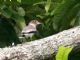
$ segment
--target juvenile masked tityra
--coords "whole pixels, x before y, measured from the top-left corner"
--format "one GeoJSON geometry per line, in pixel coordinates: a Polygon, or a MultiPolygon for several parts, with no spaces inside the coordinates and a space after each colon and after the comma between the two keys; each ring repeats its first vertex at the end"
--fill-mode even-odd
{"type": "Polygon", "coordinates": [[[40,22],[36,20],[31,20],[33,21],[30,21],[28,25],[25,27],[23,29],[21,33],[21,36],[24,37],[28,38],[32,38],[33,36],[37,31],[37,26],[41,24],[40,22]]]}

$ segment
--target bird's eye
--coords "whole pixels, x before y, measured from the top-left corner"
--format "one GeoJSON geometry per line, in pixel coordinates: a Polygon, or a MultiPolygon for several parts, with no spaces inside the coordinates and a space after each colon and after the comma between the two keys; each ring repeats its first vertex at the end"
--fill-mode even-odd
{"type": "Polygon", "coordinates": [[[22,33],[22,37],[25,37],[24,33],[23,35],[22,33]]]}

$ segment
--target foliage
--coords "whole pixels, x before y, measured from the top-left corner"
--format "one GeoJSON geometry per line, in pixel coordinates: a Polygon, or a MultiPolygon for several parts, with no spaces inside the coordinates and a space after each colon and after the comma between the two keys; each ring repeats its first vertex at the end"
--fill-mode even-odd
{"type": "Polygon", "coordinates": [[[13,42],[15,46],[17,44],[22,42],[19,41],[19,40],[15,30],[11,24],[10,22],[3,18],[1,18],[0,21],[0,47],[9,46],[13,45],[12,44],[13,42]]]}
{"type": "Polygon", "coordinates": [[[68,56],[68,60],[80,60],[80,45],[78,43],[78,45],[74,47],[68,56]]]}
{"type": "Polygon", "coordinates": [[[72,49],[72,48],[61,46],[60,45],[58,52],[56,56],[56,60],[68,60],[68,56],[72,49]]]}
{"type": "Polygon", "coordinates": [[[16,44],[20,43],[19,39],[17,35],[18,32],[25,26],[26,26],[24,17],[25,13],[24,9],[18,5],[20,4],[15,0],[14,1],[12,0],[0,0],[0,47],[11,46],[13,42],[15,46],[16,44]],[[18,8],[18,6],[19,6],[19,7],[18,8]]]}
{"type": "Polygon", "coordinates": [[[46,12],[42,15],[37,16],[40,18],[41,18],[41,19],[43,23],[42,28],[41,30],[41,26],[39,30],[41,31],[39,32],[43,31],[41,32],[45,32],[43,33],[39,34],[43,36],[42,37],[48,36],[59,32],[72,27],[75,26],[77,25],[75,24],[80,25],[78,24],[79,22],[79,18],[78,20],[74,20],[78,17],[76,16],[80,17],[78,14],[80,10],[80,1],[78,0],[58,0],[51,3],[51,9],[49,9],[49,10],[46,14],[46,12]]]}
{"type": "MultiPolygon", "coordinates": [[[[17,36],[19,34],[22,29],[27,25],[30,20],[37,19],[42,22],[42,25],[37,28],[39,33],[38,36],[35,36],[35,39],[37,39],[49,36],[64,30],[75,26],[80,25],[80,0],[0,0],[0,13],[1,17],[0,18],[2,18],[2,16],[5,20],[9,21],[10,25],[11,24],[15,31],[16,32],[15,35],[17,38],[16,34],[17,32],[17,36]]],[[[6,35],[8,36],[7,38],[11,37],[11,35],[6,35]]],[[[8,29],[4,29],[7,31],[8,31],[8,29]]],[[[9,31],[8,33],[10,34],[9,31]]],[[[1,29],[3,29],[2,27],[1,29]]],[[[5,37],[4,35],[3,37],[5,37]]],[[[13,38],[12,39],[13,41],[13,38]]]]}
{"type": "Polygon", "coordinates": [[[19,6],[19,3],[16,0],[13,1],[13,0],[10,1],[10,0],[2,0],[0,1],[0,13],[1,13],[1,15],[3,15],[5,18],[10,18],[13,19],[16,22],[17,25],[16,26],[17,26],[21,29],[25,26],[25,21],[23,16],[25,15],[25,12],[23,8],[19,6]],[[18,7],[19,6],[19,7],[18,7]]]}

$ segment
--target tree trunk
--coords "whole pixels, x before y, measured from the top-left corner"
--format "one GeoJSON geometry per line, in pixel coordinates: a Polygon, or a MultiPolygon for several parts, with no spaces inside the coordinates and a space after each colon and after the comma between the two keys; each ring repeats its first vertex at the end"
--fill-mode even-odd
{"type": "Polygon", "coordinates": [[[55,53],[56,52],[57,52],[59,46],[62,45],[72,47],[76,46],[78,42],[79,44],[80,41],[80,26],[67,30],[65,30],[57,34],[47,37],[46,37],[42,39],[36,40],[31,42],[23,43],[25,44],[20,44],[16,46],[12,47],[1,48],[0,51],[0,60],[41,60],[46,59],[52,57],[55,53]]]}

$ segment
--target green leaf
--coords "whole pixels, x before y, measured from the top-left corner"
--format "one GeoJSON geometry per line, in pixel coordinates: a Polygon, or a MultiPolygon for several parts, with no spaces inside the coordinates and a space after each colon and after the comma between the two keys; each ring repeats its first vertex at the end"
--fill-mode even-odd
{"type": "Polygon", "coordinates": [[[15,14],[11,17],[14,21],[15,19],[16,25],[21,31],[25,26],[26,26],[24,17],[17,15],[19,14],[15,14]]]}
{"type": "Polygon", "coordinates": [[[72,49],[72,48],[61,46],[60,45],[58,52],[56,56],[56,60],[68,60],[68,56],[72,49]]]}
{"type": "Polygon", "coordinates": [[[56,56],[56,60],[62,60],[64,54],[65,48],[64,46],[60,46],[58,50],[58,52],[56,56]]]}
{"type": "Polygon", "coordinates": [[[46,12],[48,12],[50,8],[51,2],[51,0],[47,0],[45,7],[46,12]]]}
{"type": "Polygon", "coordinates": [[[45,4],[47,2],[44,1],[40,1],[42,2],[34,3],[33,6],[40,4],[45,4]]]}
{"type": "Polygon", "coordinates": [[[17,0],[17,2],[21,3],[21,0],[17,0]]]}
{"type": "Polygon", "coordinates": [[[8,9],[10,8],[5,7],[7,8],[5,8],[1,10],[1,14],[7,18],[10,18],[12,14],[12,12],[8,9]]]}
{"type": "Polygon", "coordinates": [[[72,26],[76,26],[80,25],[80,11],[79,11],[76,17],[75,17],[71,23],[72,26]]]}
{"type": "MultiPolygon", "coordinates": [[[[79,4],[79,0],[65,0],[64,2],[60,3],[58,6],[56,6],[56,8],[51,13],[52,16],[55,16],[53,17],[53,27],[56,31],[61,31],[65,29],[67,29],[70,27],[69,25],[71,21],[74,18],[74,16],[76,16],[76,15],[73,16],[70,16],[72,14],[73,15],[74,14],[74,12],[70,14],[71,11],[75,7],[75,5],[79,4]],[[66,23],[64,23],[65,21],[66,23]],[[70,15],[69,14],[70,14],[70,15]]],[[[74,10],[79,10],[79,5],[78,8],[76,7],[77,9],[74,9],[74,10]]],[[[76,11],[75,14],[78,12],[76,11]]]]}
{"type": "Polygon", "coordinates": [[[25,12],[23,8],[22,7],[18,7],[17,11],[18,9],[18,14],[21,16],[25,16],[25,12]]]}
{"type": "Polygon", "coordinates": [[[72,49],[73,48],[65,48],[64,55],[63,56],[63,60],[68,60],[68,56],[72,49]]]}

